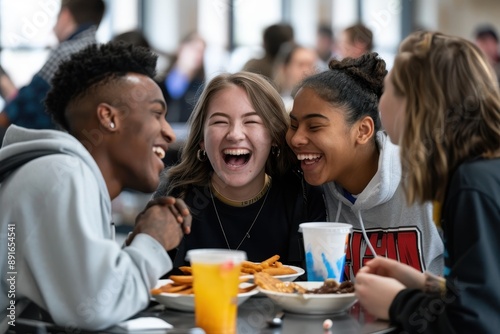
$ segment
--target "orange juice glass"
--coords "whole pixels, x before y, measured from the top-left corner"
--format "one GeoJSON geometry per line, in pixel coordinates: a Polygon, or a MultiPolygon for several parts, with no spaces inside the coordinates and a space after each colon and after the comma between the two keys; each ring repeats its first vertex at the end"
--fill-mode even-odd
{"type": "Polygon", "coordinates": [[[195,314],[196,326],[200,327],[208,334],[231,334],[236,333],[237,309],[237,299],[239,283],[240,270],[242,261],[246,260],[246,253],[242,251],[218,249],[198,249],[188,251],[187,257],[191,263],[193,274],[193,283],[195,306],[195,314]]]}

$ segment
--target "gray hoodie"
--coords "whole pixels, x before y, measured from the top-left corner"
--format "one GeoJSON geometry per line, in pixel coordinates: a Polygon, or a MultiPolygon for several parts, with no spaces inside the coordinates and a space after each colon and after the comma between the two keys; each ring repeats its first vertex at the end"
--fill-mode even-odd
{"type": "Polygon", "coordinates": [[[14,301],[21,303],[26,300],[32,301],[48,312],[56,323],[67,328],[102,329],[128,318],[147,306],[150,298],[149,291],[157,282],[158,278],[173,267],[165,249],[154,239],[146,234],[138,234],[130,245],[122,249],[112,238],[113,232],[110,196],[100,169],[85,147],[72,136],[59,131],[47,130],[29,130],[12,125],[7,131],[0,154],[0,166],[10,158],[35,151],[45,150],[54,152],[25,164],[5,179],[0,186],[0,265],[1,275],[0,316],[2,321],[11,314],[8,308],[14,301]],[[11,257],[6,256],[7,248],[11,257]]]}
{"type": "Polygon", "coordinates": [[[421,271],[428,270],[439,275],[443,274],[443,255],[444,248],[442,240],[432,219],[432,204],[408,206],[406,201],[401,182],[401,166],[398,146],[392,144],[386,134],[380,131],[375,138],[380,149],[379,165],[377,172],[363,191],[357,195],[354,204],[345,197],[344,191],[340,186],[333,182],[323,185],[327,206],[328,221],[353,224],[353,230],[346,256],[345,279],[351,279],[368,259],[373,258],[373,253],[366,241],[367,237],[376,254],[395,259],[400,262],[408,264],[421,271]],[[366,232],[366,239],[363,235],[363,225],[366,232]]]}

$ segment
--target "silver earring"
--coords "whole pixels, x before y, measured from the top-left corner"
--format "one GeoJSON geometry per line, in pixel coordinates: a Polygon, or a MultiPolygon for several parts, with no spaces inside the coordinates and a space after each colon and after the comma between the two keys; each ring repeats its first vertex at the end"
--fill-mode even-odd
{"type": "Polygon", "coordinates": [[[112,121],[109,126],[110,126],[111,129],[114,129],[115,127],[115,125],[112,121]]]}
{"type": "Polygon", "coordinates": [[[197,159],[202,162],[205,162],[207,160],[207,156],[206,151],[202,149],[198,149],[197,154],[197,159]]]}

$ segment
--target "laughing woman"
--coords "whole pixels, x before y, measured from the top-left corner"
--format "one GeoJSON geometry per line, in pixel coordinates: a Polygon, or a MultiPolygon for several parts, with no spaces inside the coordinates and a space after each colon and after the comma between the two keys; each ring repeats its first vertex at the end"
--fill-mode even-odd
{"type": "Polygon", "coordinates": [[[290,117],[291,123],[287,136],[288,143],[301,161],[305,179],[311,185],[323,185],[327,204],[329,220],[352,224],[353,228],[346,260],[345,277],[350,280],[368,260],[376,256],[389,257],[409,265],[422,272],[428,270],[434,273],[441,273],[443,264],[443,245],[432,219],[431,204],[415,204],[408,207],[404,196],[398,147],[392,143],[382,129],[377,107],[386,73],[385,62],[375,53],[368,53],[358,58],[346,58],[342,61],[332,60],[329,65],[329,70],[306,78],[298,87],[290,117]]]}
{"type": "Polygon", "coordinates": [[[296,161],[286,143],[285,136],[288,126],[288,117],[279,93],[263,76],[247,72],[241,72],[234,74],[221,74],[209,82],[204,89],[189,121],[190,131],[178,164],[166,170],[165,176],[155,196],[175,194],[184,199],[191,209],[193,220],[191,234],[183,240],[177,251],[174,266],[184,265],[186,252],[191,249],[204,248],[221,248],[245,250],[250,261],[261,261],[275,254],[280,255],[283,263],[302,266],[303,254],[298,225],[305,221],[319,221],[325,219],[325,208],[321,190],[306,184],[300,171],[293,165],[296,161]]]}

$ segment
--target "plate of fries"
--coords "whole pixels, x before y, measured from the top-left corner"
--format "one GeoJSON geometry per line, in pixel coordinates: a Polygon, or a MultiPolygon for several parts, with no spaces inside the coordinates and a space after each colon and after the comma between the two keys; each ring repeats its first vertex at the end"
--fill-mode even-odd
{"type": "MultiPolygon", "coordinates": [[[[260,272],[265,272],[283,281],[294,281],[298,277],[304,274],[305,270],[300,267],[282,264],[279,260],[280,256],[279,255],[275,255],[261,262],[243,261],[241,269],[240,278],[244,281],[252,282],[255,273],[260,272]]],[[[192,268],[188,266],[182,266],[178,268],[186,275],[192,275],[192,268]]]]}
{"type": "MultiPolygon", "coordinates": [[[[194,296],[192,288],[192,276],[184,276],[178,275],[176,276],[171,276],[173,279],[167,279],[159,280],[156,286],[151,292],[153,299],[171,309],[188,312],[194,312],[194,296]]],[[[239,288],[239,292],[237,298],[238,305],[240,305],[252,296],[259,292],[255,285],[247,282],[241,282],[239,288]]]]}
{"type": "MultiPolygon", "coordinates": [[[[305,273],[304,269],[303,269],[299,267],[288,265],[283,265],[282,268],[283,271],[279,270],[275,271],[271,273],[270,274],[284,282],[289,281],[293,281],[298,277],[305,273]]],[[[254,274],[242,274],[241,278],[245,278],[249,280],[249,282],[253,282],[253,280],[254,274]]],[[[262,271],[264,272],[268,272],[269,274],[269,271],[262,271]]]]}
{"type": "Polygon", "coordinates": [[[253,280],[253,274],[260,272],[264,272],[269,274],[283,281],[294,281],[297,277],[301,276],[305,272],[302,268],[294,266],[286,265],[282,264],[279,260],[280,256],[279,255],[275,255],[261,262],[256,262],[244,261],[242,264],[242,277],[247,278],[250,280],[253,280]]]}

